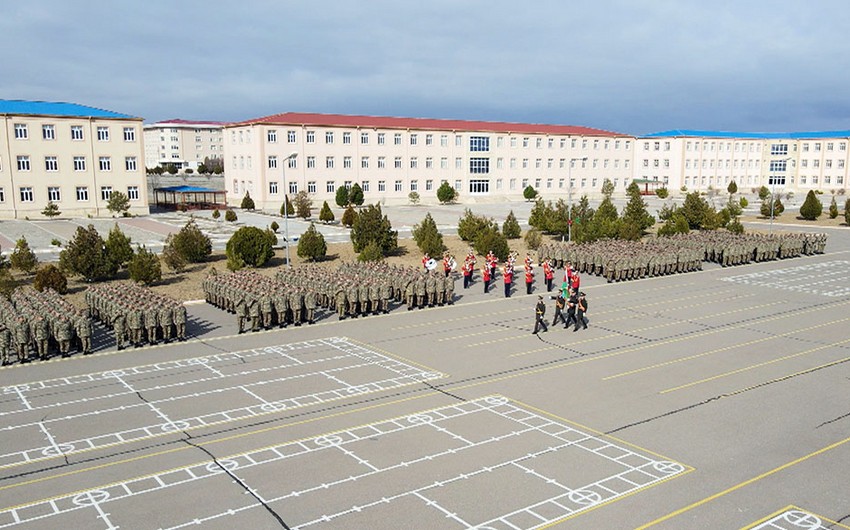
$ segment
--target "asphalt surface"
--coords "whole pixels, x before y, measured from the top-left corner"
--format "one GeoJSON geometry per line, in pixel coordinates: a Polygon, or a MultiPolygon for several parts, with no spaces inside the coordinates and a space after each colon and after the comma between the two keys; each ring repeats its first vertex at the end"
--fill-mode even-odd
{"type": "Polygon", "coordinates": [[[237,335],[235,317],[203,303],[189,305],[191,341],[117,351],[99,325],[94,354],[0,369],[0,528],[178,528],[202,523],[204,528],[528,528],[553,526],[584,529],[849,528],[850,492],[850,235],[832,229],[826,255],[726,268],[708,266],[701,272],[610,284],[585,276],[590,328],[576,332],[558,327],[532,336],[534,294],[504,298],[500,283],[486,296],[480,283],[459,292],[456,305],[340,321],[329,315],[313,325],[237,335]]]}

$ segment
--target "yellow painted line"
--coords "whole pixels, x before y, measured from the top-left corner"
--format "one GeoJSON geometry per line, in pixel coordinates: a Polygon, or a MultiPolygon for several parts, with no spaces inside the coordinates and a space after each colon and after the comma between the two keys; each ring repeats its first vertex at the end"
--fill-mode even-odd
{"type": "Polygon", "coordinates": [[[437,340],[437,342],[441,342],[467,338],[496,333],[501,333],[510,330],[506,328],[497,328],[495,329],[491,329],[484,331],[473,333],[452,336],[448,337],[444,337],[437,340]]]}
{"type": "Polygon", "coordinates": [[[664,394],[692,387],[701,384],[748,371],[765,366],[781,362],[833,347],[850,342],[850,338],[845,340],[813,348],[760,363],[751,365],[730,371],[675,387],[660,391],[659,394],[664,394]]]}
{"type": "Polygon", "coordinates": [[[806,455],[765,472],[712,495],[668,514],[639,527],[635,530],[644,530],[660,523],[664,522],[733,492],[755,483],[763,479],[815,457],[839,447],[850,441],[850,436],[806,455]]]}
{"type": "Polygon", "coordinates": [[[766,337],[711,350],[705,352],[651,365],[644,367],[616,374],[602,378],[603,381],[614,379],[639,373],[653,369],[664,367],[710,355],[716,353],[727,351],[789,336],[799,333],[816,329],[834,324],[849,321],[850,317],[837,320],[787,332],[776,336],[766,337]]]}

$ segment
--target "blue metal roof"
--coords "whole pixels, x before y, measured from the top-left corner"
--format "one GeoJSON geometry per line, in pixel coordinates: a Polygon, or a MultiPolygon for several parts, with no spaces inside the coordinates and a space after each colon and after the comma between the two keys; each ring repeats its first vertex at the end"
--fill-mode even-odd
{"type": "Polygon", "coordinates": [[[850,138],[850,130],[828,131],[800,132],[779,132],[775,133],[757,132],[744,132],[714,131],[679,129],[672,130],[654,133],[640,137],[643,138],[666,137],[698,137],[732,139],[786,139],[790,140],[830,138],[850,138]]]}
{"type": "Polygon", "coordinates": [[[16,100],[8,100],[0,99],[0,114],[25,115],[43,115],[69,117],[117,118],[126,119],[132,119],[136,117],[128,115],[82,105],[72,103],[16,100]]]}
{"type": "Polygon", "coordinates": [[[221,193],[226,190],[219,190],[207,188],[184,185],[179,186],[163,187],[159,188],[155,188],[155,191],[182,192],[217,192],[221,193]]]}

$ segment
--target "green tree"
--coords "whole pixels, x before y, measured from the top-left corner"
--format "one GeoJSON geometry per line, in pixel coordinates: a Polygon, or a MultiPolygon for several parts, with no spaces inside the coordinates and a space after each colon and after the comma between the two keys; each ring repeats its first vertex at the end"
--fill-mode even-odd
{"type": "Polygon", "coordinates": [[[198,173],[201,174],[209,174],[209,170],[207,166],[205,164],[201,163],[198,167],[198,173]]]}
{"type": "Polygon", "coordinates": [[[325,258],[327,253],[327,245],[323,236],[316,228],[312,222],[306,232],[300,236],[297,248],[297,255],[302,258],[309,259],[313,261],[321,260],[325,258]]]}
{"type": "Polygon", "coordinates": [[[358,255],[358,260],[362,262],[369,262],[382,261],[384,257],[379,244],[375,241],[370,241],[358,255]]]}
{"type": "Polygon", "coordinates": [[[408,199],[411,205],[418,205],[421,199],[419,193],[415,191],[411,191],[408,195],[408,199]]]}
{"type": "Polygon", "coordinates": [[[742,209],[747,208],[749,204],[747,198],[742,196],[741,198],[740,196],[739,204],[742,209]]]}
{"type": "Polygon", "coordinates": [[[618,237],[619,233],[619,226],[620,222],[618,213],[610,197],[606,196],[596,210],[582,235],[582,242],[587,242],[602,239],[612,239],[618,237]]]}
{"type": "Polygon", "coordinates": [[[319,215],[319,220],[325,223],[329,223],[334,221],[335,217],[327,201],[324,202],[319,215]]]}
{"type": "Polygon", "coordinates": [[[110,212],[118,214],[125,215],[130,207],[128,196],[119,191],[113,191],[110,195],[109,199],[107,203],[107,208],[110,212]]]}
{"type": "Polygon", "coordinates": [[[605,178],[603,182],[601,191],[604,197],[611,198],[615,190],[614,185],[609,178],[605,178]]]}
{"type": "Polygon", "coordinates": [[[667,188],[666,187],[662,187],[657,189],[656,190],[656,196],[662,199],[665,199],[669,197],[669,192],[667,188]]]}
{"type": "Polygon", "coordinates": [[[438,229],[437,226],[430,213],[427,213],[425,217],[421,223],[414,225],[412,233],[413,238],[421,252],[426,253],[432,256],[440,256],[445,248],[441,234],[438,229]]]}
{"type": "Polygon", "coordinates": [[[586,242],[589,231],[589,227],[595,214],[595,210],[590,207],[587,195],[582,195],[578,203],[573,205],[571,216],[572,223],[571,232],[572,240],[576,242],[586,242]]]}
{"type": "Polygon", "coordinates": [[[699,192],[695,191],[686,195],[685,200],[681,209],[681,213],[687,221],[690,229],[694,229],[707,228],[711,222],[711,218],[714,214],[713,209],[705,199],[700,196],[699,192]]]}
{"type": "Polygon", "coordinates": [[[217,220],[219,219],[221,215],[219,210],[218,209],[214,209],[216,210],[213,210],[212,215],[211,213],[212,218],[217,220]]]}
{"type": "Polygon", "coordinates": [[[476,235],[473,245],[476,252],[482,255],[486,255],[491,250],[502,261],[506,260],[510,252],[510,249],[506,238],[499,230],[498,224],[491,220],[486,228],[476,235]]]}
{"type": "Polygon", "coordinates": [[[815,220],[823,213],[823,206],[821,202],[818,198],[814,190],[810,190],[807,195],[802,206],[800,208],[800,216],[806,220],[815,220]]]}
{"type": "Polygon", "coordinates": [[[770,190],[765,186],[761,186],[758,191],[758,196],[761,201],[765,201],[771,194],[770,190]]]}
{"type": "Polygon", "coordinates": [[[162,270],[160,261],[156,254],[150,251],[143,245],[138,247],[133,257],[128,266],[129,277],[134,281],[148,285],[152,285],[162,280],[162,270]]]}
{"type": "Polygon", "coordinates": [[[272,221],[269,226],[270,230],[276,234],[280,227],[279,225],[276,221],[272,221]]]}
{"type": "Polygon", "coordinates": [[[230,222],[234,222],[238,219],[237,215],[234,210],[230,209],[227,209],[225,213],[225,221],[230,222]]]}
{"type": "Polygon", "coordinates": [[[23,236],[17,240],[14,249],[10,257],[10,263],[12,267],[27,274],[32,274],[38,265],[38,260],[35,254],[29,246],[27,241],[23,236]]]}
{"type": "Polygon", "coordinates": [[[162,260],[168,268],[175,272],[181,272],[185,267],[187,263],[186,259],[176,247],[174,243],[175,233],[172,233],[167,236],[161,255],[162,260]]]}
{"type": "Polygon", "coordinates": [[[272,239],[273,235],[270,231],[266,231],[256,227],[250,226],[243,226],[236,231],[227,242],[226,247],[226,254],[228,258],[252,267],[260,267],[266,264],[274,255],[273,246],[275,243],[272,239]]]}
{"type": "Polygon", "coordinates": [[[507,239],[517,239],[521,237],[521,228],[515,215],[511,209],[502,226],[502,232],[507,239]]]}
{"type": "Polygon", "coordinates": [[[67,278],[60,268],[53,264],[47,264],[39,268],[36,272],[33,285],[37,291],[42,292],[46,289],[50,288],[60,294],[67,294],[67,278]]]}
{"type": "Polygon", "coordinates": [[[361,210],[356,217],[351,229],[350,236],[356,253],[362,252],[371,241],[376,243],[384,256],[388,255],[396,251],[398,247],[397,240],[398,236],[397,231],[392,230],[392,226],[386,215],[382,214],[380,205],[375,204],[361,210]]]}
{"type": "Polygon", "coordinates": [[[839,213],[838,207],[836,201],[835,197],[833,194],[832,199],[829,208],[829,215],[830,219],[834,219],[838,217],[839,213]]]}
{"type": "Polygon", "coordinates": [[[171,242],[176,250],[184,259],[187,263],[198,263],[203,262],[212,254],[212,243],[209,237],[200,230],[194,219],[190,219],[179,232],[177,232],[171,242]]]}
{"type": "Polygon", "coordinates": [[[728,192],[730,196],[735,194],[738,190],[738,187],[734,180],[732,180],[727,187],[727,192],[728,192]]]}
{"type": "Polygon", "coordinates": [[[742,223],[738,219],[734,219],[726,226],[727,230],[732,233],[737,234],[744,234],[744,227],[742,223]]]}
{"type": "Polygon", "coordinates": [[[771,217],[771,213],[774,218],[780,216],[784,211],[784,206],[779,195],[776,195],[773,201],[773,211],[771,211],[771,202],[769,198],[763,201],[760,208],[760,212],[763,218],[767,218],[771,217]]]}
{"type": "Polygon", "coordinates": [[[241,209],[251,211],[255,209],[255,204],[248,191],[246,191],[245,195],[242,200],[240,206],[241,209]]]}
{"type": "MultiPolygon", "coordinates": [[[[528,221],[529,225],[545,233],[549,231],[549,225],[554,213],[552,207],[545,202],[542,198],[536,200],[534,205],[531,210],[528,221]]],[[[474,234],[469,237],[471,238],[474,234]]]]}
{"type": "Polygon", "coordinates": [[[131,244],[131,239],[122,232],[116,222],[110,231],[105,242],[106,249],[108,257],[119,269],[126,266],[133,257],[133,250],[131,244]]]}
{"type": "Polygon", "coordinates": [[[442,204],[451,204],[456,200],[457,196],[457,192],[447,181],[443,181],[437,191],[437,195],[438,201],[442,204]]]}
{"type": "Polygon", "coordinates": [[[365,199],[363,191],[361,187],[358,183],[354,183],[349,191],[348,198],[350,203],[354,205],[359,207],[363,205],[365,199]]]}
{"type": "Polygon", "coordinates": [[[677,213],[679,209],[678,205],[675,202],[670,204],[664,204],[658,212],[658,216],[659,220],[663,221],[667,221],[671,219],[673,215],[677,213]]]}
{"type": "Polygon", "coordinates": [[[531,228],[525,233],[524,239],[528,248],[532,250],[538,250],[542,242],[542,233],[535,228],[531,228]]]}
{"type": "Polygon", "coordinates": [[[311,215],[312,201],[306,191],[299,191],[295,196],[293,202],[295,206],[297,216],[307,220],[311,215]]]}
{"type": "Polygon", "coordinates": [[[464,241],[473,241],[478,232],[488,225],[488,220],[486,217],[474,215],[470,208],[465,208],[463,217],[459,218],[457,233],[460,238],[464,241]]]}
{"type": "Polygon", "coordinates": [[[353,225],[357,217],[357,213],[352,206],[349,205],[343,213],[341,220],[341,224],[346,227],[351,228],[353,225]]]}
{"type": "Polygon", "coordinates": [[[282,203],[280,210],[280,215],[286,217],[292,216],[295,214],[295,210],[290,200],[288,194],[285,197],[284,203],[282,203]]]}
{"type": "Polygon", "coordinates": [[[340,186],[336,189],[335,196],[335,201],[338,207],[343,208],[347,207],[350,203],[349,198],[349,188],[345,186],[340,186]]]}
{"type": "MultiPolygon", "coordinates": [[[[563,199],[559,199],[552,208],[551,203],[548,208],[548,214],[547,231],[548,233],[564,235],[568,233],[569,214],[569,206],[563,199]]],[[[503,232],[506,237],[510,238],[506,232],[503,232]]]]}
{"type": "Polygon", "coordinates": [[[60,267],[69,273],[81,276],[87,282],[103,280],[113,277],[117,271],[117,265],[109,258],[104,241],[92,224],[87,227],[78,227],[74,236],[67,244],[60,254],[60,267]]]}
{"type": "Polygon", "coordinates": [[[628,189],[629,200],[624,208],[622,216],[622,222],[620,228],[620,239],[639,240],[645,231],[655,223],[655,219],[648,212],[646,203],[640,193],[640,190],[636,183],[632,182],[628,189]]]}
{"type": "Polygon", "coordinates": [[[845,224],[846,224],[850,225],[850,199],[845,200],[844,210],[844,214],[845,224]]]}
{"type": "Polygon", "coordinates": [[[676,213],[669,217],[665,222],[658,230],[658,236],[669,236],[680,233],[685,234],[689,232],[689,224],[686,218],[680,213],[676,213]]]}
{"type": "Polygon", "coordinates": [[[538,192],[530,185],[529,185],[524,188],[523,193],[524,198],[528,201],[534,200],[538,195],[538,192]]]}
{"type": "Polygon", "coordinates": [[[174,164],[169,163],[165,166],[164,170],[170,174],[173,175],[177,174],[178,170],[177,166],[174,164]]]}
{"type": "Polygon", "coordinates": [[[59,210],[58,205],[51,201],[49,201],[46,207],[41,213],[45,216],[51,219],[62,214],[59,210]]]}

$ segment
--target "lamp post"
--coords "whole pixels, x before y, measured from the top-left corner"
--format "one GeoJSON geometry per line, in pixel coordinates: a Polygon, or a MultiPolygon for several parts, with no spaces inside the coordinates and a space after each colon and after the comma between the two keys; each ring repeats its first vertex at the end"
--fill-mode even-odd
{"type": "Polygon", "coordinates": [[[572,182],[571,173],[572,167],[575,162],[580,161],[584,162],[588,160],[588,157],[581,157],[579,158],[571,158],[569,162],[568,171],[568,241],[571,242],[571,229],[573,212],[572,211],[572,182]]]}
{"type": "Polygon", "coordinates": [[[284,189],[285,195],[284,203],[283,207],[284,211],[284,226],[285,248],[285,254],[287,267],[291,267],[289,244],[288,217],[288,211],[287,207],[288,197],[288,190],[286,181],[285,170],[290,161],[296,159],[298,154],[297,152],[293,152],[283,160],[282,170],[283,180],[282,184],[284,189]]]}
{"type": "MultiPolygon", "coordinates": [[[[776,179],[774,176],[771,186],[771,200],[770,217],[769,232],[769,236],[772,236],[773,230],[774,213],[775,203],[775,191],[776,179]]],[[[784,162],[787,166],[787,162],[792,160],[793,157],[789,157],[784,159],[779,160],[778,162],[784,162]]],[[[783,174],[788,170],[783,169],[783,174]]]]}

